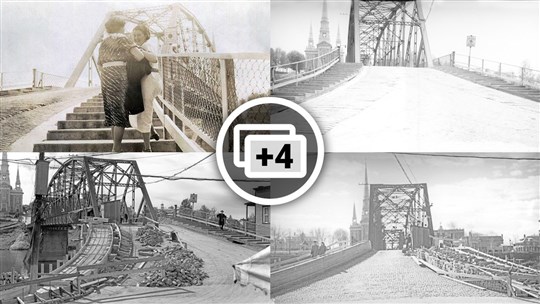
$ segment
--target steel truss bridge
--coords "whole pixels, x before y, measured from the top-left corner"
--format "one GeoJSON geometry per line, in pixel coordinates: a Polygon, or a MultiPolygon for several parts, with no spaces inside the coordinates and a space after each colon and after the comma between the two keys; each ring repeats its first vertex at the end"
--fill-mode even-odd
{"type": "Polygon", "coordinates": [[[136,208],[136,218],[144,216],[157,221],[157,216],[136,161],[129,160],[104,159],[89,157],[72,157],[63,163],[50,180],[47,194],[44,199],[41,212],[42,226],[66,226],[76,224],[82,219],[89,217],[97,217],[118,216],[126,214],[131,218],[136,208]]]}
{"type": "Polygon", "coordinates": [[[425,23],[426,19],[420,1],[364,1],[352,0],[349,21],[349,26],[347,48],[347,62],[354,62],[374,65],[391,66],[431,67],[433,63],[425,23]]]}
{"type": "Polygon", "coordinates": [[[402,184],[392,185],[372,184],[370,187],[370,198],[368,215],[369,217],[369,224],[368,233],[373,249],[377,250],[394,249],[402,248],[405,244],[407,237],[410,236],[412,241],[411,245],[415,248],[424,247],[430,247],[432,242],[430,236],[433,236],[433,229],[429,198],[427,190],[427,184],[402,184]]]}
{"type": "Polygon", "coordinates": [[[258,97],[269,95],[270,85],[269,53],[238,53],[232,54],[216,53],[216,47],[195,15],[178,2],[168,5],[111,12],[105,17],[64,87],[74,87],[87,64],[90,76],[92,67],[99,71],[96,64],[96,52],[106,33],[104,24],[112,16],[118,16],[127,21],[126,27],[144,23],[150,28],[151,36],[157,38],[158,48],[159,72],[161,76],[163,93],[154,100],[154,111],[162,122],[167,132],[165,137],[174,140],[182,151],[214,151],[218,133],[223,122],[230,113],[245,101],[258,97]]]}

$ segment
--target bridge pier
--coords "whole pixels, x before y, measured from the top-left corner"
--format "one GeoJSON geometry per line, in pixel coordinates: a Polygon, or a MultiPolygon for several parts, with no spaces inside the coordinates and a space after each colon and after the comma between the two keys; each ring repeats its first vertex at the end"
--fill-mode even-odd
{"type": "Polygon", "coordinates": [[[39,259],[39,263],[56,263],[57,260],[64,260],[68,251],[68,230],[63,228],[62,229],[54,228],[43,228],[42,242],[40,250],[39,259]]]}

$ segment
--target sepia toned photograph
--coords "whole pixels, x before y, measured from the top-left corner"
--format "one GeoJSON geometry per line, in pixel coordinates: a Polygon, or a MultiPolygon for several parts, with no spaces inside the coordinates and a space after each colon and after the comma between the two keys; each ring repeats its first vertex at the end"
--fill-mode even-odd
{"type": "Polygon", "coordinates": [[[271,258],[271,295],[276,303],[334,303],[338,302],[369,303],[520,303],[537,301],[539,293],[540,257],[540,191],[538,187],[540,175],[540,156],[536,153],[525,154],[507,153],[473,154],[463,153],[446,154],[388,153],[365,154],[329,153],[320,177],[311,191],[293,203],[273,207],[271,258]]]}
{"type": "Polygon", "coordinates": [[[270,4],[253,1],[229,3],[225,1],[203,2],[153,2],[75,1],[56,2],[8,1],[2,4],[2,64],[0,79],[2,140],[0,146],[2,151],[42,152],[211,152],[215,150],[217,135],[224,120],[234,109],[249,100],[269,94],[269,40],[270,4]]]}
{"type": "MultiPolygon", "coordinates": [[[[269,303],[270,279],[270,206],[262,206],[244,200],[230,190],[221,177],[215,165],[215,155],[210,153],[166,153],[146,154],[138,153],[106,154],[26,153],[2,152],[0,195],[0,302],[5,303],[89,303],[101,301],[119,303],[239,303],[269,303]]],[[[253,191],[270,191],[268,186],[253,183],[253,191]]]]}
{"type": "Polygon", "coordinates": [[[425,152],[496,152],[500,151],[537,152],[539,147],[540,95],[540,58],[539,5],[538,1],[328,1],[284,1],[271,2],[271,87],[273,96],[285,98],[299,103],[318,121],[329,152],[369,152],[392,151],[425,152]]]}

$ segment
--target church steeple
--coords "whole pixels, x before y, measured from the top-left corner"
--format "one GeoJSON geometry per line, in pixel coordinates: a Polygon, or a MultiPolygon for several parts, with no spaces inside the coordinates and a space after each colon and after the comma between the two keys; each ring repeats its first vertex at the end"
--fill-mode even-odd
{"type": "Polygon", "coordinates": [[[310,50],[315,49],[313,35],[312,24],[310,24],[310,32],[308,42],[307,50],[310,50]]]}
{"type": "Polygon", "coordinates": [[[322,14],[320,30],[319,39],[318,45],[324,42],[328,43],[330,46],[330,40],[329,25],[328,12],[327,1],[325,0],[323,2],[323,10],[322,14]]]}
{"type": "Polygon", "coordinates": [[[20,180],[19,167],[17,167],[17,172],[15,186],[16,189],[21,189],[21,184],[20,180]]]}
{"type": "Polygon", "coordinates": [[[369,216],[369,210],[370,200],[369,187],[368,176],[367,161],[365,161],[365,170],[364,185],[363,204],[361,221],[360,221],[362,228],[362,240],[366,240],[368,238],[369,216]]]}
{"type": "Polygon", "coordinates": [[[352,220],[353,224],[356,224],[357,222],[356,210],[355,205],[357,204],[353,203],[353,218],[352,220]]]}

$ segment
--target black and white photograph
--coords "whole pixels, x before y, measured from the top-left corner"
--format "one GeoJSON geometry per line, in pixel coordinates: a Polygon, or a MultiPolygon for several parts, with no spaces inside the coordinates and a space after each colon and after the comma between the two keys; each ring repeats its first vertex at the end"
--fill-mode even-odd
{"type": "Polygon", "coordinates": [[[271,295],[276,303],[332,303],[343,302],[366,303],[523,303],[537,301],[539,291],[540,257],[539,217],[540,213],[540,158],[538,154],[498,153],[480,154],[458,153],[453,154],[349,153],[331,153],[326,156],[325,166],[313,189],[295,202],[273,207],[271,258],[271,295]]]}
{"type": "Polygon", "coordinates": [[[2,98],[2,133],[1,150],[27,152],[214,152],[219,130],[227,115],[246,101],[269,94],[269,41],[270,3],[251,1],[230,3],[226,1],[195,2],[57,1],[2,1],[2,67],[0,79],[0,90],[2,98]]]}
{"type": "Polygon", "coordinates": [[[272,95],[295,101],[305,108],[319,122],[328,152],[378,152],[382,151],[439,152],[537,152],[540,145],[539,135],[540,115],[540,5],[538,1],[357,1],[284,1],[271,2],[271,81],[272,95]]]}
{"type": "MultiPolygon", "coordinates": [[[[210,153],[163,153],[149,154],[137,153],[109,154],[27,153],[2,152],[0,195],[2,199],[0,206],[0,300],[4,303],[68,302],[73,303],[88,303],[106,301],[117,303],[226,303],[269,302],[270,278],[269,254],[270,234],[270,206],[259,205],[243,200],[228,188],[215,166],[215,155],[210,153]]],[[[253,183],[253,191],[270,191],[269,186],[253,183]]]]}

